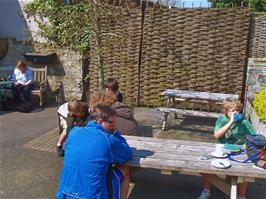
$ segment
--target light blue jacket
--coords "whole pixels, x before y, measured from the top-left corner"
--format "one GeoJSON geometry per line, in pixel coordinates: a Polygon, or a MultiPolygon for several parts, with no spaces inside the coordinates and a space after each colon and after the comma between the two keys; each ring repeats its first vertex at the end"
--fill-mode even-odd
{"type": "Polygon", "coordinates": [[[33,82],[33,72],[32,68],[28,67],[26,67],[26,69],[25,73],[23,73],[17,68],[15,68],[14,73],[12,76],[11,80],[16,81],[21,84],[23,85],[27,82],[30,81],[29,83],[33,82]]]}
{"type": "Polygon", "coordinates": [[[101,125],[95,122],[89,122],[86,127],[74,127],[70,132],[66,141],[64,163],[60,179],[59,188],[55,198],[60,199],[71,199],[75,198],[90,199],[108,199],[107,188],[107,174],[109,166],[113,163],[124,163],[132,157],[132,151],[125,139],[121,136],[119,132],[117,131],[112,134],[108,133],[101,125]]]}

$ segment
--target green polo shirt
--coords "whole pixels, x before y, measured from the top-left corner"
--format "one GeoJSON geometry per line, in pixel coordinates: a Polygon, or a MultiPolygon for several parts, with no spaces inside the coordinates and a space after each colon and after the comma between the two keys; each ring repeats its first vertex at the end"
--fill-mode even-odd
{"type": "MultiPolygon", "coordinates": [[[[240,145],[245,144],[246,140],[246,135],[254,135],[256,134],[254,129],[249,121],[245,119],[241,122],[240,123],[235,121],[232,124],[230,128],[225,134],[223,137],[219,138],[218,137],[219,142],[225,144],[225,143],[234,144],[238,144],[240,145]]],[[[224,126],[229,122],[229,118],[224,114],[223,114],[216,120],[214,131],[216,131],[224,126]]]]}

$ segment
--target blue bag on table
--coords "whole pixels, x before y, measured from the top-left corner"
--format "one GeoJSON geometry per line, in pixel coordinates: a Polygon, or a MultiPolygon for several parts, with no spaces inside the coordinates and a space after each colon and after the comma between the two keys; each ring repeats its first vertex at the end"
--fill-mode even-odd
{"type": "Polygon", "coordinates": [[[249,159],[253,162],[254,162],[256,166],[266,169],[266,139],[264,135],[260,134],[256,135],[247,135],[246,138],[247,139],[246,146],[246,150],[248,158],[249,159]]]}
{"type": "Polygon", "coordinates": [[[256,135],[247,135],[246,138],[246,148],[245,150],[241,150],[238,152],[231,152],[228,156],[229,159],[237,162],[244,163],[251,161],[255,163],[255,165],[264,169],[266,169],[266,139],[264,135],[260,134],[256,135]],[[240,155],[240,154],[244,154],[246,153],[248,157],[246,160],[240,161],[233,158],[233,156],[240,155]]]}

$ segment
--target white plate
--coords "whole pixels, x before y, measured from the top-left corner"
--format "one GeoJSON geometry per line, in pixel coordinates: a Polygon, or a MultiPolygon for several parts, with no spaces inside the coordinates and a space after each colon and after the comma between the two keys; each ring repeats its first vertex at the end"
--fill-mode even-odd
{"type": "Polygon", "coordinates": [[[217,154],[215,151],[211,153],[212,156],[218,158],[226,158],[227,157],[227,153],[226,155],[225,153],[221,155],[222,154],[217,154]]]}
{"type": "Polygon", "coordinates": [[[211,164],[213,167],[225,169],[225,168],[229,168],[231,165],[232,164],[228,161],[223,159],[222,160],[220,159],[216,159],[212,161],[211,160],[211,164]]]}

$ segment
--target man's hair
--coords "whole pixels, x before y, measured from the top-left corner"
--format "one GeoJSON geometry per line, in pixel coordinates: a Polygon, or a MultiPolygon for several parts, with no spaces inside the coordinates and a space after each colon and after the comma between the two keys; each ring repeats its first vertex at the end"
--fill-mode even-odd
{"type": "Polygon", "coordinates": [[[89,105],[91,111],[94,112],[95,107],[99,104],[107,106],[111,106],[112,104],[116,102],[117,99],[116,98],[115,94],[111,92],[107,92],[103,90],[99,90],[95,92],[91,95],[89,105]]]}
{"type": "Polygon", "coordinates": [[[242,111],[242,107],[243,107],[242,103],[238,100],[225,100],[223,103],[223,111],[226,115],[227,113],[230,108],[234,108],[238,110],[238,111],[242,111]]]}
{"type": "Polygon", "coordinates": [[[68,103],[68,110],[70,115],[71,115],[81,110],[82,108],[82,104],[79,100],[75,99],[71,99],[68,103]]]}
{"type": "Polygon", "coordinates": [[[105,87],[106,88],[107,88],[114,92],[117,92],[119,88],[118,83],[118,81],[117,80],[113,78],[109,78],[109,80],[108,78],[104,85],[105,87]]]}
{"type": "Polygon", "coordinates": [[[104,105],[98,104],[97,106],[96,104],[95,111],[90,115],[92,120],[96,120],[96,121],[100,119],[102,119],[104,121],[108,121],[108,118],[113,116],[117,116],[116,115],[115,109],[114,111],[111,107],[104,105]]]}

